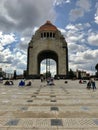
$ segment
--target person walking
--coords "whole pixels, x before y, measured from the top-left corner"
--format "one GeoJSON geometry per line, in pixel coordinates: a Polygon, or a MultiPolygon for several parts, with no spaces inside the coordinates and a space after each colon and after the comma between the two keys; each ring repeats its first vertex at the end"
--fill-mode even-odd
{"type": "Polygon", "coordinates": [[[96,88],[95,80],[92,80],[91,84],[92,83],[93,92],[96,88]]]}

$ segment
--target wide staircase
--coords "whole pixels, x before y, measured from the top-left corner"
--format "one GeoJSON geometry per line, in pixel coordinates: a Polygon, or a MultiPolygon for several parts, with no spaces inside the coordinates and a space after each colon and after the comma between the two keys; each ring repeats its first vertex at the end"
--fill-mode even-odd
{"type": "MultiPolygon", "coordinates": [[[[66,84],[64,80],[58,80],[54,81],[55,85],[51,86],[47,86],[46,82],[41,83],[40,80],[35,80],[33,81],[32,82],[32,86],[18,87],[18,81],[14,81],[14,85],[8,86],[6,86],[2,84],[0,84],[0,93],[1,91],[0,98],[0,130],[98,130],[98,90],[96,89],[95,91],[86,89],[86,84],[79,84],[77,80],[73,81],[69,81],[66,84]]],[[[98,82],[96,82],[96,83],[98,87],[98,82]]]]}

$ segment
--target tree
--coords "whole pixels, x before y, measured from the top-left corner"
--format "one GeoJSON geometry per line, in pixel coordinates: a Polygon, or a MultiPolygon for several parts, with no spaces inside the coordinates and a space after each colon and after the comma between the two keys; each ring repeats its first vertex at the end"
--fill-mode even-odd
{"type": "Polygon", "coordinates": [[[27,71],[25,70],[24,69],[23,74],[24,78],[28,77],[27,76],[27,71]]]}
{"type": "Polygon", "coordinates": [[[70,69],[70,71],[68,73],[70,79],[74,79],[72,78],[76,77],[73,71],[70,69]]]}
{"type": "Polygon", "coordinates": [[[1,71],[0,73],[0,77],[4,76],[3,75],[1,71]]]}
{"type": "Polygon", "coordinates": [[[12,78],[16,79],[17,76],[16,71],[15,69],[14,72],[14,77],[12,78]]]}
{"type": "Polygon", "coordinates": [[[46,78],[51,77],[51,74],[49,70],[48,72],[47,72],[44,74],[46,78]]]}
{"type": "Polygon", "coordinates": [[[96,75],[98,78],[98,62],[95,66],[96,71],[97,69],[96,75]]]}
{"type": "Polygon", "coordinates": [[[98,73],[98,62],[95,67],[95,68],[97,71],[98,73]]]}

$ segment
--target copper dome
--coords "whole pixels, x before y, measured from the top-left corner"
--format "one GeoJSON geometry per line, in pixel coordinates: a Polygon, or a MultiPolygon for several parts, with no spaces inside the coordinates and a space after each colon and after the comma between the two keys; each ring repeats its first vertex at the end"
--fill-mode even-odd
{"type": "Polygon", "coordinates": [[[46,21],[46,23],[39,28],[39,31],[56,31],[57,29],[57,27],[53,25],[50,21],[46,21]]]}

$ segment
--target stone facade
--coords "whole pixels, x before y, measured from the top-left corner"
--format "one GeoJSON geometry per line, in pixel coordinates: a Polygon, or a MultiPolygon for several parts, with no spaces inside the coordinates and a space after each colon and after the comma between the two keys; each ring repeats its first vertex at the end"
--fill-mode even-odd
{"type": "Polygon", "coordinates": [[[28,50],[27,65],[27,72],[28,76],[34,76],[32,77],[36,76],[35,77],[39,75],[40,75],[40,65],[41,61],[47,58],[50,58],[56,61],[57,67],[57,75],[62,76],[66,76],[68,72],[68,52],[67,43],[64,38],[60,31],[49,21],[48,21],[43,25],[36,31],[34,36],[32,38],[28,46],[28,50]]]}

